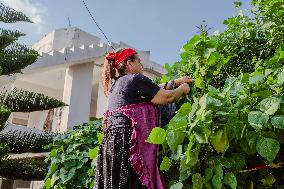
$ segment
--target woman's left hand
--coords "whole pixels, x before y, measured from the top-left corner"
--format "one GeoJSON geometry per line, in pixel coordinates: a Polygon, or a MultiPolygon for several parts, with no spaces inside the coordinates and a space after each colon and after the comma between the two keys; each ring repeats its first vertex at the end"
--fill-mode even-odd
{"type": "Polygon", "coordinates": [[[185,83],[190,84],[195,81],[193,80],[195,79],[193,79],[188,76],[184,76],[182,77],[181,77],[177,79],[174,80],[176,86],[178,86],[185,83]]]}

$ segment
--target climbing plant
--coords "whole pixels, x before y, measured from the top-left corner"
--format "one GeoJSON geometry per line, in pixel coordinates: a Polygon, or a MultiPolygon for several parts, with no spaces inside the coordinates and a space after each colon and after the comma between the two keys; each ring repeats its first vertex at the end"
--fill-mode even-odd
{"type": "Polygon", "coordinates": [[[284,98],[283,94],[284,74],[284,39],[283,32],[284,2],[280,0],[253,0],[251,11],[247,13],[241,10],[241,2],[235,2],[238,14],[224,21],[227,27],[223,33],[209,35],[206,31],[191,38],[182,48],[181,60],[172,65],[165,65],[168,73],[161,77],[161,82],[185,75],[192,76],[195,80],[191,94],[182,100],[176,115],[165,128],[154,128],[149,137],[150,142],[163,145],[159,155],[160,163],[160,168],[166,181],[167,188],[175,189],[190,188],[245,188],[249,187],[254,188],[280,187],[284,184],[283,180],[284,172],[282,168],[284,160],[283,148],[284,124],[284,98]]]}

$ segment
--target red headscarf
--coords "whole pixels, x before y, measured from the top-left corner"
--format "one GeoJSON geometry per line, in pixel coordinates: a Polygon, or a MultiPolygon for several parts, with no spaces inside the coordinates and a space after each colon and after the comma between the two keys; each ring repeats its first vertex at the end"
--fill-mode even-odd
{"type": "Polygon", "coordinates": [[[115,62],[112,64],[116,67],[125,60],[129,57],[135,54],[137,54],[137,51],[133,50],[135,49],[129,48],[124,48],[123,50],[118,53],[113,52],[109,52],[106,56],[106,60],[111,61],[111,60],[115,62]]]}

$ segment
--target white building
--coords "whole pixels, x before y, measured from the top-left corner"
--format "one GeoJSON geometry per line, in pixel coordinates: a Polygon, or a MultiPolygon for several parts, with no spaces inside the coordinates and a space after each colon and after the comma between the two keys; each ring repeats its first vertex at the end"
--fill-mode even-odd
{"type": "MultiPolygon", "coordinates": [[[[12,85],[18,88],[41,93],[60,100],[68,104],[68,107],[60,108],[53,110],[28,113],[13,113],[10,118],[10,122],[20,125],[24,125],[28,127],[56,131],[64,131],[68,128],[72,128],[75,125],[88,121],[89,117],[101,117],[107,106],[107,100],[103,92],[103,88],[101,82],[102,66],[104,62],[104,57],[107,52],[112,50],[109,46],[101,42],[100,38],[94,36],[75,27],[58,29],[49,33],[43,38],[33,45],[33,48],[39,52],[42,56],[33,64],[23,70],[24,74],[18,74],[13,77],[4,77],[0,78],[0,86],[7,85],[12,85]]],[[[144,67],[144,74],[151,78],[158,76],[165,72],[164,68],[150,59],[150,51],[138,50],[144,67]]],[[[124,47],[132,47],[120,41],[120,44],[112,43],[115,48],[124,47]]]]}

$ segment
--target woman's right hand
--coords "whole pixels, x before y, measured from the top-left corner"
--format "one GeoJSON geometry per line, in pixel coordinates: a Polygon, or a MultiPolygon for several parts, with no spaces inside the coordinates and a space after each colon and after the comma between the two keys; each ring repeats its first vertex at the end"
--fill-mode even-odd
{"type": "Polygon", "coordinates": [[[186,94],[190,92],[190,88],[188,84],[186,83],[184,83],[180,85],[179,88],[181,88],[183,90],[184,94],[186,94]]]}

